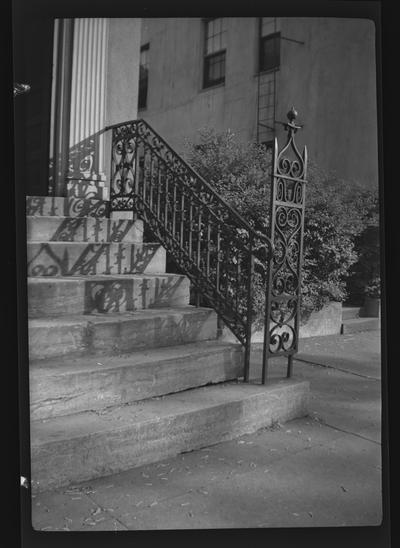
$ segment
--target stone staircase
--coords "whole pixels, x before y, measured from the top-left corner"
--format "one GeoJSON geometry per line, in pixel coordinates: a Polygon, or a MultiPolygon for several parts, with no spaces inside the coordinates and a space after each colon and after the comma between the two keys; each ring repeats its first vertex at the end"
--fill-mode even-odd
{"type": "Polygon", "coordinates": [[[342,311],[342,317],[341,334],[347,334],[368,331],[374,331],[380,329],[380,318],[370,317],[362,317],[362,307],[343,306],[342,311]]]}
{"type": "Polygon", "coordinates": [[[165,251],[158,243],[143,243],[143,222],[109,217],[108,202],[75,198],[27,197],[27,233],[30,398],[31,420],[31,478],[33,491],[42,491],[110,474],[225,440],[306,414],[309,387],[307,382],[282,379],[263,385],[237,382],[243,375],[243,352],[240,345],[217,340],[217,318],[213,309],[189,306],[189,281],[184,276],[165,273],[165,251]]]}

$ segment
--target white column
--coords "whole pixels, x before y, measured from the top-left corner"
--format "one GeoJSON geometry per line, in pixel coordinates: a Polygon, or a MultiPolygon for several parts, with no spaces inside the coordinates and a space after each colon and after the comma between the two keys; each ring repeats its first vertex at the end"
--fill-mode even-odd
{"type": "Polygon", "coordinates": [[[70,130],[69,149],[68,194],[83,197],[108,198],[105,185],[104,138],[106,94],[107,47],[108,41],[108,20],[104,18],[77,18],[74,22],[73,54],[72,67],[71,90],[70,130]]]}

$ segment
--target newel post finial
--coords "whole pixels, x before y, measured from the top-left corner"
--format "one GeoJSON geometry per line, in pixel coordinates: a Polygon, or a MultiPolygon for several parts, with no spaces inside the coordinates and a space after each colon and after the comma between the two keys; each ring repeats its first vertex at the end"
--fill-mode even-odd
{"type": "Polygon", "coordinates": [[[291,123],[296,119],[298,114],[294,107],[292,106],[289,112],[287,113],[287,117],[291,123]]]}
{"type": "Polygon", "coordinates": [[[287,119],[288,117],[289,122],[285,124],[285,129],[290,131],[294,133],[296,133],[297,130],[302,128],[302,126],[295,123],[298,113],[294,107],[292,106],[290,110],[287,114],[287,119]]]}

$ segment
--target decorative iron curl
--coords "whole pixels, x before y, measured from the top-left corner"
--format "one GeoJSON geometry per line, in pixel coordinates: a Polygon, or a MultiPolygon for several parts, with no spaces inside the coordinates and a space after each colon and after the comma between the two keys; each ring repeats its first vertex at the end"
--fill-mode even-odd
{"type": "Polygon", "coordinates": [[[285,124],[285,128],[288,132],[288,139],[286,144],[282,150],[279,153],[276,159],[275,166],[275,175],[280,175],[286,177],[290,177],[294,179],[301,179],[305,177],[306,159],[306,153],[301,155],[296,145],[294,137],[297,130],[302,126],[296,125],[295,120],[297,116],[297,113],[293,107],[289,112],[288,115],[289,122],[285,124]],[[289,155],[293,156],[290,158],[287,156],[289,155]]]}
{"type": "Polygon", "coordinates": [[[258,233],[199,175],[143,120],[135,120],[107,128],[112,130],[112,147],[111,206],[113,210],[133,210],[138,217],[144,220],[155,239],[165,247],[202,296],[205,303],[214,308],[222,319],[245,347],[245,380],[248,371],[253,305],[252,286],[256,267],[262,280],[266,279],[268,258],[275,252],[271,239],[265,234],[258,233]]]}
{"type": "Polygon", "coordinates": [[[269,262],[268,285],[266,289],[265,323],[262,378],[266,383],[268,360],[271,356],[288,356],[288,369],[287,376],[291,375],[293,355],[297,352],[298,347],[299,329],[302,247],[304,226],[305,186],[306,181],[307,153],[306,148],[301,155],[295,143],[295,134],[300,127],[295,122],[297,114],[293,107],[288,114],[288,122],[284,124],[288,134],[286,145],[279,152],[277,141],[275,139],[274,161],[272,173],[272,196],[270,208],[270,217],[271,221],[270,236],[274,244],[276,252],[269,262]]]}
{"type": "Polygon", "coordinates": [[[275,326],[271,329],[270,338],[269,351],[273,354],[283,353],[289,352],[295,348],[295,343],[297,339],[295,328],[289,325],[285,325],[281,327],[275,326]]]}

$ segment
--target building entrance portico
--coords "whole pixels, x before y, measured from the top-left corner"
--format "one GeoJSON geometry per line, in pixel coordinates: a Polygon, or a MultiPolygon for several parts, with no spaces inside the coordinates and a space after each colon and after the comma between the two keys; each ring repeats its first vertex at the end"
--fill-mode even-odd
{"type": "Polygon", "coordinates": [[[20,42],[20,60],[15,75],[16,82],[28,83],[30,91],[16,101],[16,129],[20,163],[19,181],[28,196],[55,196],[108,199],[109,193],[107,178],[109,159],[105,153],[107,147],[105,129],[108,125],[137,117],[137,96],[139,63],[140,19],[79,18],[75,19],[60,19],[42,18],[35,27],[30,20],[20,21],[18,32],[25,37],[20,42]]]}

